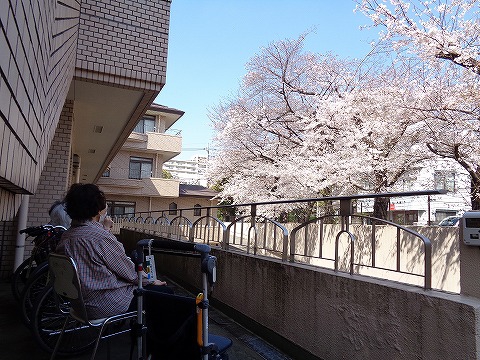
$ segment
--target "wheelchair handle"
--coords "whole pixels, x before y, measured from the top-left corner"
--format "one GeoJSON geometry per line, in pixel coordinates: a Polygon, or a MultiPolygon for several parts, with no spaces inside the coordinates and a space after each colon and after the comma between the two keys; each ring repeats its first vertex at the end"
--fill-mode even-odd
{"type": "Polygon", "coordinates": [[[154,250],[155,248],[162,249],[183,251],[198,252],[202,254],[209,254],[211,249],[209,245],[203,244],[199,244],[190,242],[176,241],[171,240],[164,238],[159,239],[146,239],[140,240],[137,244],[137,251],[143,251],[144,248],[150,245],[154,250]]]}

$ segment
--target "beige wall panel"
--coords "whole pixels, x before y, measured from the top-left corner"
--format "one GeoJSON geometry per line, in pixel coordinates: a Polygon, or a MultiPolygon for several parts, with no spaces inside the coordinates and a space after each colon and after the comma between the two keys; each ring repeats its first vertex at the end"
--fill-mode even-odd
{"type": "MultiPolygon", "coordinates": [[[[1,22],[0,41],[1,52],[0,57],[0,122],[3,128],[0,158],[0,186],[14,193],[34,193],[56,128],[60,112],[63,106],[73,73],[76,48],[76,37],[79,9],[78,3],[70,1],[65,2],[51,1],[44,2],[2,1],[0,5],[1,22]]],[[[14,216],[18,208],[18,204],[9,202],[12,206],[5,213],[2,219],[14,216]]]]}

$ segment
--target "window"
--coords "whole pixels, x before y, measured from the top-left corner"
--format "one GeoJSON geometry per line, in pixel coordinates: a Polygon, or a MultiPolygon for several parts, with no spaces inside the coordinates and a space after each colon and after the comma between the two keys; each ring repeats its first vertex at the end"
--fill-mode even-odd
{"type": "Polygon", "coordinates": [[[155,131],[155,116],[149,115],[144,115],[142,119],[140,120],[136,126],[133,131],[136,132],[140,133],[153,132],[155,131]]]}
{"type": "Polygon", "coordinates": [[[201,216],[201,205],[197,204],[195,205],[194,206],[194,216],[201,216]]]}
{"type": "Polygon", "coordinates": [[[135,203],[133,202],[111,201],[107,201],[108,209],[108,215],[113,216],[121,216],[125,215],[129,216],[129,217],[134,215],[135,211],[135,203]]]}
{"type": "Polygon", "coordinates": [[[434,175],[435,189],[440,190],[455,191],[455,174],[454,172],[444,171],[435,171],[434,175]]]}
{"type": "Polygon", "coordinates": [[[456,215],[456,211],[452,210],[449,210],[437,209],[435,215],[435,221],[438,223],[444,219],[448,217],[454,216],[456,215]]]}
{"type": "Polygon", "coordinates": [[[177,204],[174,202],[173,202],[169,204],[169,215],[176,215],[177,213],[177,204]]]}
{"type": "Polygon", "coordinates": [[[145,158],[131,157],[129,167],[129,179],[137,179],[150,178],[152,175],[152,163],[153,163],[152,159],[145,158]]]}
{"type": "Polygon", "coordinates": [[[102,175],[102,177],[110,177],[110,167],[108,167],[102,175]]]}
{"type": "Polygon", "coordinates": [[[392,213],[393,221],[394,223],[402,225],[412,225],[417,222],[418,222],[418,211],[414,210],[407,210],[405,211],[395,211],[392,213]]]}

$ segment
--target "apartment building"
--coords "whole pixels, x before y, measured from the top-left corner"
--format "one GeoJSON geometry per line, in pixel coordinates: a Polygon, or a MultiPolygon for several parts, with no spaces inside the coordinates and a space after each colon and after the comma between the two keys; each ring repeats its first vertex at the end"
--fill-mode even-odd
{"type": "Polygon", "coordinates": [[[68,187],[75,182],[97,182],[138,122],[165,84],[170,10],[171,0],[132,1],[122,0],[60,0],[32,2],[10,0],[0,2],[0,133],[2,141],[0,149],[0,277],[7,277],[29,252],[28,243],[17,233],[20,228],[48,222],[48,210],[53,201],[63,198],[68,187]]]}
{"type": "MultiPolygon", "coordinates": [[[[446,190],[446,194],[430,196],[409,197],[390,199],[389,210],[389,218],[396,223],[408,225],[435,225],[445,218],[450,216],[463,215],[464,212],[471,209],[470,194],[470,178],[467,172],[460,166],[454,162],[446,159],[439,159],[425,163],[419,167],[412,176],[405,176],[397,185],[396,191],[415,191],[429,189],[446,190]]],[[[362,213],[369,213],[373,212],[373,200],[369,199],[364,199],[357,202],[356,211],[362,213]]]]}
{"type": "Polygon", "coordinates": [[[205,176],[207,167],[207,157],[201,156],[196,156],[189,160],[181,160],[173,159],[169,161],[164,164],[164,169],[171,173],[174,178],[179,180],[181,183],[185,184],[207,186],[207,180],[205,176]]]}
{"type": "MultiPolygon", "coordinates": [[[[214,204],[213,198],[217,193],[201,186],[194,187],[181,184],[180,180],[164,178],[163,173],[167,162],[181,152],[182,144],[182,139],[179,133],[170,131],[172,125],[185,113],[180,110],[170,108],[154,103],[147,110],[97,183],[106,194],[110,215],[115,216],[131,215],[160,217],[159,210],[169,210],[167,215],[176,215],[176,209],[210,206],[214,204]]],[[[200,214],[194,211],[189,211],[183,214],[193,222],[200,214]]]]}

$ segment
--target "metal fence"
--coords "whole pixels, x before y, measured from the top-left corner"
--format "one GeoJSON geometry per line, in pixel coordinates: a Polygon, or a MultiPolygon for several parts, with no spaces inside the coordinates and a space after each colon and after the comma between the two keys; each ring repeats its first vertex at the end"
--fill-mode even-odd
{"type": "Polygon", "coordinates": [[[204,243],[231,251],[238,251],[257,256],[267,256],[276,258],[282,261],[300,263],[327,268],[352,275],[358,274],[388,279],[420,286],[431,290],[432,278],[432,245],[430,239],[406,227],[392,222],[353,212],[352,202],[357,199],[383,197],[398,197],[442,194],[442,191],[422,191],[418,192],[373,194],[311,199],[305,199],[194,208],[177,209],[174,213],[170,210],[161,210],[113,218],[117,232],[121,227],[171,239],[204,243]],[[292,208],[317,201],[337,203],[333,213],[314,217],[302,222],[283,222],[264,214],[263,210],[273,206],[288,205],[292,208]],[[198,216],[199,212],[207,215],[198,216]]]}

